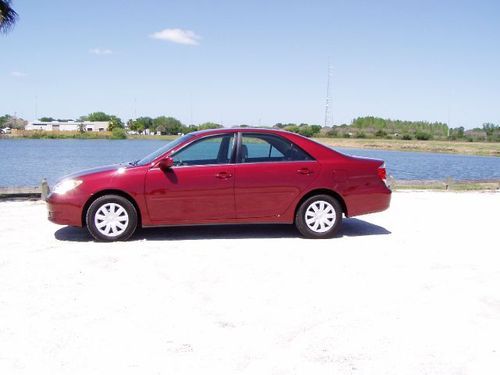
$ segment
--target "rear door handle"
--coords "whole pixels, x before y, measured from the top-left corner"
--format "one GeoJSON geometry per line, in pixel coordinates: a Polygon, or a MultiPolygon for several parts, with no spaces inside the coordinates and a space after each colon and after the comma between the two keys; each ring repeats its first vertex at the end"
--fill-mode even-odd
{"type": "Polygon", "coordinates": [[[232,177],[232,174],[228,172],[221,172],[217,173],[215,177],[221,179],[227,179],[232,177]]]}
{"type": "Polygon", "coordinates": [[[309,175],[313,173],[313,171],[308,168],[301,168],[297,170],[297,173],[300,174],[305,175],[309,175]]]}

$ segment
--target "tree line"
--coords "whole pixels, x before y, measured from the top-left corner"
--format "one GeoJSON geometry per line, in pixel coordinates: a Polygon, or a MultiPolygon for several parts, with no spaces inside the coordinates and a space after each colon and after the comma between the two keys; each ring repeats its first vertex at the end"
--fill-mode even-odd
{"type": "MultiPolygon", "coordinates": [[[[129,120],[125,123],[118,116],[99,111],[78,117],[76,121],[82,123],[79,129],[81,133],[85,133],[85,127],[83,122],[87,121],[98,122],[109,122],[108,131],[112,132],[114,138],[126,138],[127,132],[135,132],[139,134],[150,134],[173,135],[184,134],[195,131],[210,129],[222,128],[222,125],[212,122],[207,122],[197,125],[186,125],[174,117],[168,116],[159,116],[155,118],[145,116],[129,120]]],[[[8,127],[12,129],[16,129],[23,130],[28,122],[10,115],[0,116],[0,128],[8,127]]],[[[64,119],[45,116],[39,118],[38,121],[43,122],[70,122],[75,119],[64,119]]]]}
{"type": "MultiPolygon", "coordinates": [[[[485,141],[500,142],[500,126],[493,123],[485,123],[480,127],[467,130],[463,127],[449,128],[447,124],[439,122],[411,121],[387,119],[371,116],[354,118],[350,124],[345,124],[329,127],[323,127],[316,124],[298,123],[277,123],[272,127],[297,133],[307,137],[370,138],[417,140],[427,140],[431,139],[442,140],[485,141]]],[[[126,132],[134,132],[138,134],[151,134],[174,135],[187,133],[200,130],[221,128],[222,125],[212,122],[207,122],[197,125],[186,125],[176,118],[169,116],[148,117],[144,116],[124,122],[118,116],[100,112],[93,112],[87,115],[81,116],[76,121],[109,121],[109,129],[117,139],[126,137],[126,132]]],[[[24,129],[28,121],[9,115],[0,116],[0,128],[24,129]]],[[[56,121],[63,122],[74,121],[71,119],[58,119],[51,117],[41,117],[39,121],[47,122],[56,121]]],[[[84,125],[79,131],[85,132],[84,125]]],[[[250,127],[244,124],[238,127],[250,127]]]]}
{"type": "Polygon", "coordinates": [[[500,142],[500,125],[489,123],[485,123],[480,127],[476,127],[472,129],[466,130],[462,127],[451,128],[445,123],[440,122],[410,121],[386,119],[372,116],[354,118],[351,123],[322,129],[322,133],[326,136],[330,137],[359,138],[373,138],[396,139],[410,140],[414,139],[419,140],[428,140],[432,139],[441,140],[483,141],[500,142]]]}

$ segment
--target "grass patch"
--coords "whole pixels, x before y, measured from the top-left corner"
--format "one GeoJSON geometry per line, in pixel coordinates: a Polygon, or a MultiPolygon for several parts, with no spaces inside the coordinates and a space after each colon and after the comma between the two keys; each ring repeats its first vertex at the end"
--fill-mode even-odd
{"type": "Polygon", "coordinates": [[[19,131],[9,137],[15,138],[38,139],[126,139],[127,135],[123,129],[119,129],[119,131],[113,132],[103,131],[105,132],[89,132],[67,131],[45,131],[41,130],[23,131],[19,131]]]}
{"type": "Polygon", "coordinates": [[[385,150],[422,152],[443,153],[486,156],[495,156],[500,157],[500,143],[484,142],[466,142],[450,141],[420,140],[384,139],[366,139],[344,138],[314,138],[318,141],[328,146],[339,147],[385,150]]]}

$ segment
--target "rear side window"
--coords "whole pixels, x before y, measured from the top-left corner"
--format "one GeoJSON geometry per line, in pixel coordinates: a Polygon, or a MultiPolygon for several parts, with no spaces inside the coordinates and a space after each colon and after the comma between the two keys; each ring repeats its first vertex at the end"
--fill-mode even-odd
{"type": "Polygon", "coordinates": [[[239,163],[246,163],[272,162],[313,160],[314,159],[297,146],[285,138],[269,134],[247,134],[243,133],[242,136],[239,157],[239,163]]]}

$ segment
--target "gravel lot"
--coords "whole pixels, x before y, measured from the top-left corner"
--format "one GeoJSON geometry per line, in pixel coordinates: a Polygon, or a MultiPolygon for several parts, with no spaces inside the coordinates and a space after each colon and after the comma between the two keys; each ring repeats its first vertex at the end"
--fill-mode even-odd
{"type": "Polygon", "coordinates": [[[496,374],[500,374],[500,248],[498,242],[500,227],[500,193],[457,193],[395,192],[392,206],[387,212],[345,220],[342,236],[329,240],[302,240],[291,226],[245,226],[149,229],[140,231],[129,243],[92,243],[86,231],[48,223],[43,202],[0,202],[0,374],[17,374],[303,374],[496,374]]]}

